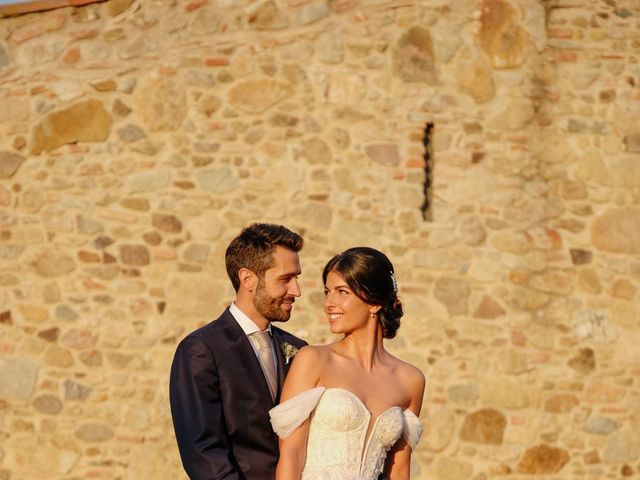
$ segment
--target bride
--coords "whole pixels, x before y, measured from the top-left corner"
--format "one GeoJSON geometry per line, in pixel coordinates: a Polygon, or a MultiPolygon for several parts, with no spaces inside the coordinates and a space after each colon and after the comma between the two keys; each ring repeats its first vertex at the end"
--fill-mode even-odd
{"type": "Polygon", "coordinates": [[[385,350],[382,338],[393,338],[400,323],[403,308],[397,297],[397,287],[392,264],[384,254],[372,248],[355,247],[333,257],[322,272],[325,289],[324,307],[332,333],[344,335],[342,339],[329,345],[304,347],[297,354],[285,382],[281,403],[270,411],[272,426],[280,438],[280,457],[276,472],[276,480],[376,480],[382,472],[388,480],[410,479],[410,457],[422,431],[418,417],[421,407],[425,384],[424,376],[417,368],[398,359],[385,350]]]}

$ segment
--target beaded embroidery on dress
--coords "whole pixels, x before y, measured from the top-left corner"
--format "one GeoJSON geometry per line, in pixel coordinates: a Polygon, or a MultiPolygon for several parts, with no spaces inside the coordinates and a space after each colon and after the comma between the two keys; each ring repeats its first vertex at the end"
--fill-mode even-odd
{"type": "Polygon", "coordinates": [[[414,449],[422,432],[422,426],[414,413],[397,406],[390,408],[374,419],[370,428],[371,414],[359,398],[350,391],[340,388],[318,387],[305,391],[270,410],[271,422],[275,432],[282,438],[287,438],[311,415],[306,461],[302,475],[302,480],[376,480],[383,468],[387,453],[401,436],[406,440],[410,447],[414,449]]]}

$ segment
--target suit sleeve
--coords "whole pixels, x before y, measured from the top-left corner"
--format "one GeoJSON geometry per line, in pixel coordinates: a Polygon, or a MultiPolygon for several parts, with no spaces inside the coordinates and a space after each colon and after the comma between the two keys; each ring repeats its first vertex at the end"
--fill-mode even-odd
{"type": "Polygon", "coordinates": [[[223,416],[218,371],[214,356],[200,336],[190,335],[183,340],[178,347],[171,367],[169,396],[174,427],[181,458],[184,468],[191,480],[236,480],[241,478],[235,465],[229,446],[223,416]]]}

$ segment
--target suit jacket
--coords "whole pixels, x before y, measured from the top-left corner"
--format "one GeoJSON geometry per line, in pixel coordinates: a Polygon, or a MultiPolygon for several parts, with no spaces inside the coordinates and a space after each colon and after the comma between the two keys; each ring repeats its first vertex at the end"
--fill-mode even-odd
{"type": "Polygon", "coordinates": [[[272,399],[258,359],[245,333],[227,309],[218,319],[189,334],[178,346],[172,365],[170,377],[170,403],[175,432],[184,469],[192,480],[274,480],[278,455],[278,439],[271,427],[268,412],[278,401],[288,368],[281,345],[286,342],[299,348],[307,343],[272,325],[272,331],[276,352],[279,387],[275,404],[272,399]]]}

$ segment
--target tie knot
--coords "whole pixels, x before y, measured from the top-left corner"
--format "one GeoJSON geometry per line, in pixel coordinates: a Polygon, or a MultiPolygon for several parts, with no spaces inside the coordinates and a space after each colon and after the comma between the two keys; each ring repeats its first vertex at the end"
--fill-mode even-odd
{"type": "Polygon", "coordinates": [[[271,345],[270,332],[266,330],[261,331],[255,331],[252,335],[255,339],[257,345],[260,350],[264,349],[271,350],[271,345]]]}

